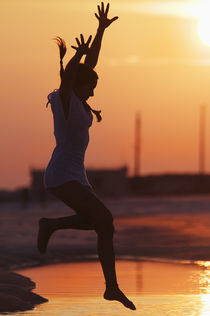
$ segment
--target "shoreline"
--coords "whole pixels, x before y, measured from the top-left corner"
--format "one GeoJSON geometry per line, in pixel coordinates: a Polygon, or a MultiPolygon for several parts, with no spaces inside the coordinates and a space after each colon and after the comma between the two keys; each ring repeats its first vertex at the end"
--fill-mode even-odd
{"type": "MultiPolygon", "coordinates": [[[[205,262],[210,262],[207,260],[198,260],[176,259],[160,257],[156,257],[134,256],[128,256],[124,255],[126,256],[120,256],[116,257],[116,261],[130,261],[149,262],[166,263],[170,264],[191,265],[196,265],[205,264],[205,262]]],[[[99,262],[99,258],[98,260],[97,255],[95,256],[80,257],[76,257],[71,260],[55,260],[50,262],[44,263],[30,264],[26,264],[20,265],[11,269],[10,271],[15,272],[21,271],[25,269],[31,268],[35,268],[54,265],[58,264],[83,263],[88,262],[86,263],[93,262],[99,262]]],[[[0,271],[2,270],[0,267],[0,271]]]]}
{"type": "MultiPolygon", "coordinates": [[[[0,310],[0,314],[12,312],[17,312],[31,310],[37,305],[47,302],[48,300],[33,292],[32,291],[36,288],[36,284],[30,278],[23,276],[20,272],[26,269],[31,268],[35,268],[60,264],[91,262],[97,262],[98,260],[97,255],[93,256],[85,256],[75,257],[70,260],[53,260],[49,262],[33,264],[28,263],[24,263],[11,269],[6,269],[0,268],[0,310]],[[4,285],[3,289],[1,286],[2,281],[4,285]],[[5,292],[1,293],[1,289],[5,292]]],[[[205,261],[197,260],[180,260],[168,258],[152,257],[128,256],[117,256],[116,261],[134,261],[145,262],[162,263],[186,265],[195,265],[201,267],[205,269],[205,261]]]]}

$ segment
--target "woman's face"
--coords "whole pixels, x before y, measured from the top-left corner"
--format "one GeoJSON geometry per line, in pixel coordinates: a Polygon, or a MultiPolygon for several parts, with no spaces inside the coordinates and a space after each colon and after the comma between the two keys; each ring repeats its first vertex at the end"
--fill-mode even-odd
{"type": "Polygon", "coordinates": [[[94,90],[97,84],[97,79],[94,80],[88,83],[77,88],[75,92],[76,92],[81,101],[87,101],[89,97],[94,96],[94,90]]]}

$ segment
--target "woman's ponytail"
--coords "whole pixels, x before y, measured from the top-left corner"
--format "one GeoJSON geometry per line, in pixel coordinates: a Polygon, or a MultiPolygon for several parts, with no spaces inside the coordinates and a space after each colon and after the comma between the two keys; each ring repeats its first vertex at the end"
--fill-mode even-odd
{"type": "Polygon", "coordinates": [[[58,37],[58,36],[54,38],[54,41],[55,39],[59,48],[60,60],[60,78],[62,79],[64,71],[63,64],[63,57],[65,56],[67,49],[65,41],[60,37],[58,37]]]}
{"type": "Polygon", "coordinates": [[[96,117],[97,118],[97,122],[100,122],[102,119],[102,117],[100,113],[101,113],[101,110],[95,110],[92,108],[91,107],[86,101],[84,101],[82,102],[84,106],[86,109],[87,110],[91,111],[96,117]]]}

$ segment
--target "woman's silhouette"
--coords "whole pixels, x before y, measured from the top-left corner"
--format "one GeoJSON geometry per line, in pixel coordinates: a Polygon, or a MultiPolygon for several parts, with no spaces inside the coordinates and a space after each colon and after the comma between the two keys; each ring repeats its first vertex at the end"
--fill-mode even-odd
{"type": "Polygon", "coordinates": [[[64,40],[58,37],[56,39],[60,50],[61,78],[61,84],[59,89],[49,95],[48,98],[53,113],[54,121],[54,133],[56,140],[56,146],[45,172],[44,180],[46,189],[74,210],[77,215],[59,218],[41,218],[39,222],[38,244],[38,248],[41,253],[45,253],[50,236],[57,230],[64,229],[96,230],[97,235],[97,248],[106,283],[104,298],[108,300],[115,300],[119,301],[127,307],[134,310],[135,306],[123,293],[118,287],[115,268],[115,256],[113,246],[113,235],[114,231],[113,220],[113,216],[103,203],[97,197],[87,179],[84,164],[84,159],[85,153],[89,140],[89,128],[92,123],[93,117],[92,112],[96,115],[98,121],[101,121],[100,111],[93,110],[86,102],[89,97],[94,95],[94,90],[97,84],[98,76],[93,69],[96,66],[101,46],[102,37],[106,28],[119,17],[108,19],[109,3],[105,9],[103,1],[98,8],[98,14],[94,14],[100,23],[95,37],[90,47],[91,35],[85,43],[82,33],[80,39],[76,38],[77,46],[71,46],[77,51],[64,70],[62,60],[66,52],[66,46],[64,40]],[[86,55],[84,65],[80,61],[83,55],[86,55]]]}

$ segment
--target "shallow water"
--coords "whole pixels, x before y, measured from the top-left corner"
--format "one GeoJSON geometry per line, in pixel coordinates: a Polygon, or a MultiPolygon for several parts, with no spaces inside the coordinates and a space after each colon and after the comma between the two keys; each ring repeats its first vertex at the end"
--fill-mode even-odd
{"type": "Polygon", "coordinates": [[[135,304],[138,310],[134,312],[129,310],[124,307],[120,303],[107,301],[102,298],[104,287],[104,281],[101,269],[98,262],[86,263],[77,263],[61,264],[23,270],[18,272],[31,278],[37,285],[35,292],[47,298],[49,302],[38,306],[32,311],[21,313],[16,313],[12,315],[49,316],[80,315],[94,316],[95,315],[133,315],[131,314],[146,316],[179,316],[183,315],[190,316],[210,316],[210,272],[208,264],[201,262],[198,264],[183,264],[137,261],[117,261],[117,267],[118,281],[121,288],[135,304]]]}

